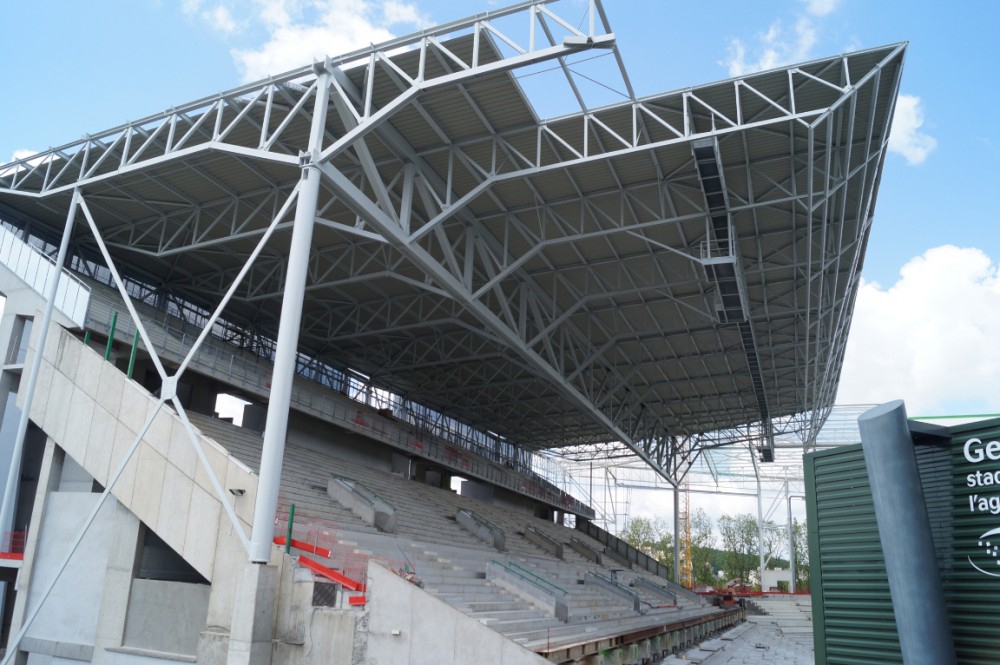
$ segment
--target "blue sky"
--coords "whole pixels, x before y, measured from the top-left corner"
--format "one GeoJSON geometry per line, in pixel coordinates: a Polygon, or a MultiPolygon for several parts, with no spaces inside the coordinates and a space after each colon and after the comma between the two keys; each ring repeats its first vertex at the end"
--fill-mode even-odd
{"type": "MultiPolygon", "coordinates": [[[[722,79],[744,71],[902,41],[910,42],[902,88],[905,117],[897,117],[898,149],[887,158],[847,360],[840,402],[881,401],[902,397],[912,404],[911,413],[1000,412],[1000,347],[991,340],[1000,323],[1000,283],[996,277],[1000,247],[990,195],[1000,178],[1000,137],[991,116],[999,101],[992,64],[1000,60],[1000,2],[970,0],[949,11],[927,0],[876,3],[859,0],[795,0],[710,4],[687,2],[608,0],[604,4],[637,92],[644,95],[722,79]]],[[[7,2],[0,27],[5,56],[3,101],[0,105],[0,163],[25,150],[38,151],[95,132],[312,60],[311,44],[327,45],[330,54],[503,5],[487,1],[397,0],[127,0],[80,2],[7,2]]],[[[583,0],[564,0],[555,6],[562,16],[584,16],[583,0]]]]}

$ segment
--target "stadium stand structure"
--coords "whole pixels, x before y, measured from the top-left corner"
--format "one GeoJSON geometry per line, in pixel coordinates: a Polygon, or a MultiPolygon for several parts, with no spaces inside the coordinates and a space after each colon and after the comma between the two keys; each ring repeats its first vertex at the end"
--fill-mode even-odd
{"type": "Polygon", "coordinates": [[[905,45],[883,47],[649,98],[635,98],[601,2],[589,2],[582,29],[539,0],[433,28],[151,116],[0,168],[0,289],[6,297],[0,332],[6,351],[0,383],[0,438],[11,459],[1,517],[5,663],[484,663],[650,663],[743,621],[743,609],[716,609],[669,579],[668,568],[594,525],[591,506],[537,474],[534,453],[551,449],[628,449],[676,485],[706,443],[731,427],[750,432],[764,462],[779,431],[814,435],[832,404],[898,87],[905,45]],[[565,75],[583,111],[552,121],[539,121],[515,73],[548,64],[565,75]],[[626,103],[587,108],[566,57],[608,50],[628,92],[626,103]],[[246,400],[240,426],[216,417],[220,393],[246,400]]]}

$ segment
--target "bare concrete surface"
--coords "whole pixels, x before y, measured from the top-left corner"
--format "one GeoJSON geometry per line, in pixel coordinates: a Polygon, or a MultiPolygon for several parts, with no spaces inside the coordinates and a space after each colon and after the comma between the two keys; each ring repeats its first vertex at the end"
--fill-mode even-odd
{"type": "Polygon", "coordinates": [[[715,639],[707,641],[681,657],[686,659],[678,662],[697,662],[703,665],[748,665],[761,663],[780,665],[814,665],[814,657],[811,612],[811,603],[807,597],[759,598],[755,604],[768,614],[750,616],[746,623],[730,630],[715,639]]]}
{"type": "Polygon", "coordinates": [[[758,664],[781,665],[814,665],[813,639],[811,632],[804,634],[800,633],[784,634],[775,623],[749,623],[750,627],[733,640],[723,640],[723,648],[702,659],[705,650],[699,650],[695,655],[703,665],[745,665],[758,664]]]}

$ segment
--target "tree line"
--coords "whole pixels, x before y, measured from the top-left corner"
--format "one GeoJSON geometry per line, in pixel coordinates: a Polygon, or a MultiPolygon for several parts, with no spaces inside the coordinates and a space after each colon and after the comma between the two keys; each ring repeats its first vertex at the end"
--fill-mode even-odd
{"type": "MultiPolygon", "coordinates": [[[[760,563],[759,553],[758,520],[750,514],[724,515],[716,522],[700,507],[690,515],[691,562],[693,583],[697,586],[721,586],[734,579],[749,580],[752,572],[758,571],[760,563]]],[[[646,554],[656,559],[668,568],[672,578],[674,559],[674,542],[672,526],[662,518],[648,518],[639,516],[630,519],[619,537],[646,554]]],[[[764,522],[764,555],[766,568],[788,568],[788,543],[787,526],[778,526],[771,522],[764,522]]],[[[809,568],[806,524],[794,518],[792,539],[796,568],[796,590],[809,591],[809,568]]]]}

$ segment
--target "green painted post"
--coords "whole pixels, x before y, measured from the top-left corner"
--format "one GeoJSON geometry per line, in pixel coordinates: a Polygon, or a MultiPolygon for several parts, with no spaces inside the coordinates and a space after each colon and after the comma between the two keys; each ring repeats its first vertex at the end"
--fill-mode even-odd
{"type": "Polygon", "coordinates": [[[106,361],[110,360],[117,320],[118,313],[113,311],[111,323],[109,329],[107,345],[104,359],[106,361]]]}
{"type": "Polygon", "coordinates": [[[139,338],[139,331],[137,327],[134,333],[127,372],[127,377],[131,379],[133,375],[133,371],[135,363],[139,338]]]}
{"type": "Polygon", "coordinates": [[[294,504],[290,504],[285,547],[285,553],[290,555],[294,518],[295,508],[294,504]]]}
{"type": "Polygon", "coordinates": [[[84,337],[83,343],[85,346],[89,345],[91,331],[87,330],[84,337]]]}

